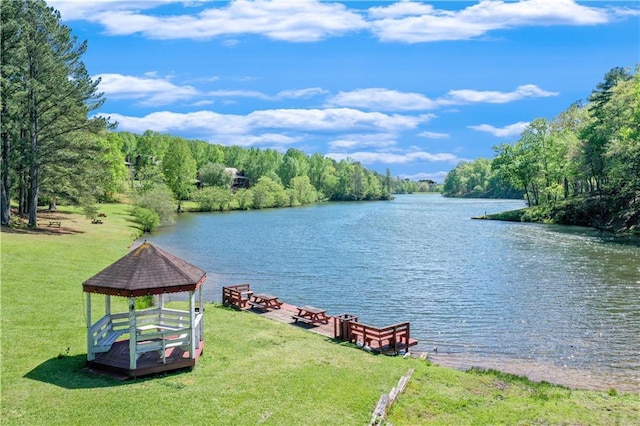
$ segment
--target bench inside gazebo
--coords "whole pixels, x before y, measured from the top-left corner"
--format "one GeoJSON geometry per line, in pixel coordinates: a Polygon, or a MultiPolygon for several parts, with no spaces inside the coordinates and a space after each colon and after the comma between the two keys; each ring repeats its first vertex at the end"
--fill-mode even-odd
{"type": "Polygon", "coordinates": [[[136,377],[178,369],[193,368],[204,347],[203,328],[204,307],[202,301],[202,285],[206,279],[206,272],[171,254],[146,242],[83,283],[83,290],[86,294],[87,304],[87,364],[90,369],[114,373],[130,377],[136,377]],[[164,305],[164,294],[188,292],[189,310],[168,309],[164,305]],[[92,317],[92,296],[96,294],[104,295],[104,315],[94,323],[92,317]],[[113,313],[111,307],[111,296],[128,298],[128,311],[113,313]],[[156,306],[148,309],[136,309],[136,297],[153,295],[157,300],[156,306]]]}

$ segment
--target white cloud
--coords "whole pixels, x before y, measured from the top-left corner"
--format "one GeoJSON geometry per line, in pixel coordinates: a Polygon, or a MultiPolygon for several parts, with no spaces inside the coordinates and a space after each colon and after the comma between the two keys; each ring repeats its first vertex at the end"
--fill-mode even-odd
{"type": "Polygon", "coordinates": [[[243,97],[260,99],[272,101],[277,101],[285,99],[303,99],[310,98],[327,92],[320,88],[314,87],[316,88],[311,88],[295,90],[285,90],[278,93],[274,96],[271,96],[259,91],[243,90],[216,90],[206,93],[210,96],[217,97],[243,97]]]}
{"type": "Polygon", "coordinates": [[[269,100],[273,98],[263,93],[258,91],[242,90],[215,90],[207,92],[207,96],[218,97],[242,97],[253,98],[269,100]]]}
{"type": "Polygon", "coordinates": [[[438,183],[442,183],[447,176],[448,172],[444,171],[437,172],[429,173],[424,172],[408,175],[410,174],[400,174],[399,177],[403,179],[407,179],[415,181],[424,180],[430,180],[434,181],[438,183]]]}
{"type": "Polygon", "coordinates": [[[302,137],[295,137],[274,133],[262,133],[264,134],[252,135],[244,135],[226,136],[224,142],[225,145],[251,146],[264,145],[279,146],[292,144],[300,141],[302,137]]]}
{"type": "Polygon", "coordinates": [[[276,98],[281,99],[293,99],[304,98],[304,99],[313,97],[327,93],[327,91],[323,89],[318,87],[310,88],[295,90],[286,90],[279,92],[276,96],[276,98]]]}
{"type": "Polygon", "coordinates": [[[388,148],[397,145],[397,135],[393,134],[379,133],[374,134],[358,134],[342,135],[340,138],[332,140],[328,142],[329,149],[334,150],[351,150],[365,148],[388,148]]]}
{"type": "Polygon", "coordinates": [[[187,113],[180,113],[165,111],[151,113],[143,117],[135,117],[105,113],[101,116],[109,116],[120,124],[120,130],[124,130],[141,133],[148,129],[161,132],[174,132],[189,131],[208,134],[214,136],[255,134],[265,130],[277,129],[284,132],[321,132],[333,134],[369,131],[387,133],[413,129],[428,119],[423,116],[388,115],[376,112],[364,112],[352,109],[340,108],[336,109],[276,109],[255,111],[246,115],[222,114],[210,111],[202,111],[187,113]]]}
{"type": "Polygon", "coordinates": [[[431,5],[418,2],[404,0],[392,4],[388,6],[379,6],[373,7],[368,10],[368,15],[374,19],[385,18],[397,18],[409,16],[415,16],[431,14],[435,12],[434,7],[431,5]]]}
{"type": "Polygon", "coordinates": [[[468,126],[468,128],[478,131],[482,132],[486,132],[491,134],[497,137],[515,137],[520,135],[524,129],[528,126],[529,122],[519,122],[500,128],[499,128],[486,124],[476,125],[472,126],[468,126]]]}
{"type": "MultiPolygon", "coordinates": [[[[513,92],[487,91],[481,91],[469,89],[453,90],[449,91],[445,97],[440,98],[435,101],[420,93],[404,92],[381,88],[373,88],[359,89],[347,92],[340,92],[326,101],[326,106],[340,106],[382,111],[415,111],[431,109],[448,105],[459,105],[473,103],[505,103],[527,98],[556,96],[560,93],[544,90],[533,84],[518,86],[513,92]]],[[[436,115],[431,115],[432,119],[436,115]]]]}
{"type": "Polygon", "coordinates": [[[334,106],[342,106],[384,111],[405,111],[434,109],[438,104],[419,93],[403,92],[381,88],[367,88],[365,89],[359,89],[348,92],[341,92],[327,100],[327,105],[334,106]]]}
{"type": "Polygon", "coordinates": [[[473,103],[494,103],[498,104],[511,102],[526,98],[550,97],[559,95],[559,92],[552,92],[544,90],[533,84],[528,84],[517,87],[515,91],[510,92],[490,91],[481,91],[469,89],[453,90],[449,91],[445,97],[437,100],[438,104],[443,105],[449,105],[473,103]]]}
{"type": "Polygon", "coordinates": [[[403,1],[384,6],[375,6],[365,11],[337,2],[326,2],[318,0],[237,0],[229,2],[210,2],[217,7],[210,7],[196,14],[164,15],[153,15],[148,11],[164,4],[175,3],[190,4],[180,0],[103,0],[99,1],[49,0],[48,4],[60,10],[64,20],[84,20],[100,23],[110,35],[140,34],[154,39],[209,39],[224,36],[223,45],[232,47],[239,42],[238,36],[253,34],[276,40],[295,42],[313,42],[358,31],[369,31],[383,41],[412,43],[470,39],[482,37],[492,31],[527,26],[576,25],[597,25],[632,16],[638,16],[638,9],[618,7],[598,7],[579,4],[572,0],[528,0],[518,1],[484,0],[460,10],[437,9],[431,5],[419,2],[403,1]]]}
{"type": "Polygon", "coordinates": [[[60,12],[63,19],[67,21],[78,20],[85,20],[94,21],[97,15],[108,12],[119,11],[135,10],[139,11],[147,9],[152,9],[165,4],[175,3],[177,0],[102,0],[98,1],[92,0],[88,1],[70,0],[48,0],[47,5],[56,9],[60,12]]]}
{"type": "Polygon", "coordinates": [[[412,129],[427,121],[431,117],[423,116],[410,116],[395,114],[389,115],[378,112],[364,112],[359,110],[346,108],[330,108],[326,109],[276,109],[251,112],[247,117],[254,126],[265,128],[287,128],[304,129],[310,131],[321,131],[333,133],[347,131],[355,131],[365,129],[387,131],[396,131],[412,129]]]}
{"type": "Polygon", "coordinates": [[[326,154],[327,157],[335,159],[337,161],[350,158],[363,164],[372,164],[376,163],[389,164],[404,164],[422,162],[445,162],[453,164],[459,162],[459,158],[453,154],[447,153],[440,153],[434,154],[422,151],[404,153],[386,152],[371,152],[359,151],[348,153],[330,153],[326,154]]]}
{"type": "Polygon", "coordinates": [[[84,19],[100,22],[111,35],[127,35],[139,33],[151,38],[160,39],[208,39],[221,36],[236,36],[246,34],[260,35],[276,40],[284,40],[292,42],[312,42],[364,28],[366,24],[361,15],[348,9],[345,5],[338,3],[328,3],[312,0],[280,1],[254,0],[256,1],[238,0],[227,3],[222,7],[211,7],[195,15],[154,16],[142,14],[133,8],[126,10],[119,8],[85,16],[84,19]]]}
{"type": "Polygon", "coordinates": [[[599,8],[580,5],[572,0],[531,0],[512,2],[493,0],[485,0],[461,10],[455,11],[437,9],[413,2],[396,3],[386,7],[375,7],[369,10],[372,16],[379,19],[371,22],[371,29],[382,41],[415,43],[451,40],[462,40],[476,38],[495,30],[526,26],[572,25],[589,25],[604,24],[624,13],[613,8],[599,8]]]}
{"type": "Polygon", "coordinates": [[[450,135],[446,133],[441,133],[426,131],[422,132],[417,135],[423,137],[430,139],[446,139],[450,137],[450,135]]]}
{"type": "Polygon", "coordinates": [[[163,105],[172,103],[176,101],[190,99],[199,95],[198,91],[192,86],[178,86],[164,79],[150,77],[145,78],[118,74],[106,73],[93,76],[101,79],[99,90],[104,92],[107,98],[118,99],[138,99],[142,105],[163,105]]]}

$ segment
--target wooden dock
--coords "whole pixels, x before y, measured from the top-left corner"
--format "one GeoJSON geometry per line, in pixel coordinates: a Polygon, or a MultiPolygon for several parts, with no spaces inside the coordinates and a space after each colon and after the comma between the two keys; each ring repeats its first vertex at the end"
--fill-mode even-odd
{"type": "Polygon", "coordinates": [[[335,320],[332,316],[327,324],[310,325],[302,322],[295,322],[294,317],[298,312],[298,307],[284,302],[279,309],[274,309],[266,311],[256,310],[248,308],[247,310],[268,318],[282,322],[320,334],[330,338],[334,338],[334,322],[335,320]]]}
{"type": "Polygon", "coordinates": [[[330,338],[349,342],[368,351],[390,355],[408,354],[411,347],[418,344],[418,340],[410,338],[410,325],[408,321],[384,327],[379,327],[358,322],[358,316],[346,313],[328,315],[325,309],[308,306],[299,307],[281,301],[277,296],[260,294],[254,294],[249,284],[238,284],[222,287],[222,302],[224,306],[229,306],[239,310],[248,310],[268,318],[312,331],[330,338]]]}

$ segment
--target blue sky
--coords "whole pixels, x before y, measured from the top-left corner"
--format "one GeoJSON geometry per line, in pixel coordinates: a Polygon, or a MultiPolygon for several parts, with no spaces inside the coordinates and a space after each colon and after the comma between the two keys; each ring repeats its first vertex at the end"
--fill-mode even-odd
{"type": "Polygon", "coordinates": [[[165,0],[115,1],[48,0],[80,40],[88,40],[89,48],[83,60],[93,78],[102,78],[100,88],[108,99],[99,112],[120,123],[117,129],[139,133],[149,130],[222,144],[274,148],[283,152],[292,146],[309,154],[317,152],[339,160],[347,157],[361,162],[368,168],[412,179],[433,179],[440,182],[459,161],[493,156],[493,145],[515,141],[526,124],[538,117],[552,118],[578,100],[585,100],[607,71],[616,66],[633,68],[640,60],[640,1],[593,2],[565,0],[481,1],[340,1],[293,0],[181,1],[165,0]]]}

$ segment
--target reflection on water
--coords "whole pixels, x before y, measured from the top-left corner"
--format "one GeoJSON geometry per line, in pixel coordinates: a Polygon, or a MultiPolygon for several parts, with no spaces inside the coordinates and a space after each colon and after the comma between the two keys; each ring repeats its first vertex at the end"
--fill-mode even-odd
{"type": "Polygon", "coordinates": [[[523,203],[512,201],[447,199],[437,195],[400,196],[392,202],[352,203],[333,203],[294,209],[183,215],[175,226],[147,238],[208,271],[207,299],[219,301],[222,285],[247,282],[260,291],[272,293],[293,304],[308,304],[327,308],[331,314],[351,313],[360,315],[361,321],[381,326],[402,321],[411,321],[412,336],[420,340],[419,350],[430,351],[437,345],[440,357],[495,360],[511,360],[607,377],[624,387],[640,389],[640,255],[640,239],[619,237],[584,228],[472,220],[471,217],[523,207],[523,203]]]}

